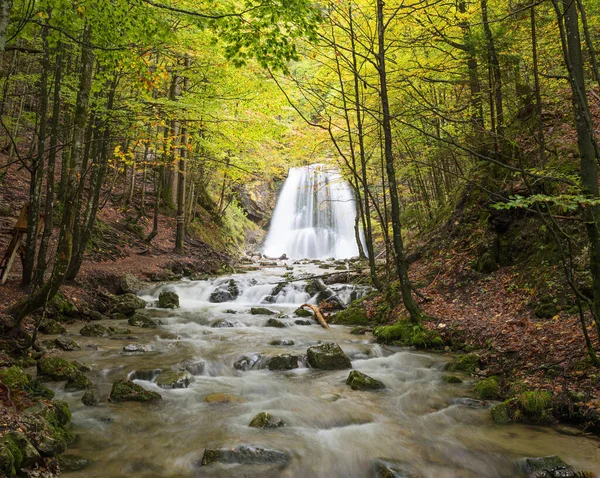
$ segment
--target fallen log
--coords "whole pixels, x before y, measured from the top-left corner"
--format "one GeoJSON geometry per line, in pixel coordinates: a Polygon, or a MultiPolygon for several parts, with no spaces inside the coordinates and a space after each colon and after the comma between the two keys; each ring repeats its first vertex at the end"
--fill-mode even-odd
{"type": "Polygon", "coordinates": [[[304,304],[299,307],[302,308],[307,307],[311,309],[314,313],[317,320],[321,325],[324,328],[330,330],[330,328],[321,312],[320,308],[314,305],[310,304],[304,304]]]}

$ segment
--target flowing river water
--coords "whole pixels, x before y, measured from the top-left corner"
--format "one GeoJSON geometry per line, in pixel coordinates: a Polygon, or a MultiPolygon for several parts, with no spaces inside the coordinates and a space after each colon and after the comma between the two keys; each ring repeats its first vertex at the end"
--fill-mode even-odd
{"type": "MultiPolygon", "coordinates": [[[[152,315],[164,324],[157,330],[130,328],[137,339],[128,341],[77,336],[82,350],[68,353],[68,358],[81,361],[92,369],[88,374],[103,395],[107,395],[114,380],[138,371],[136,383],[161,394],[164,400],[154,403],[105,403],[93,408],[81,404],[82,392],[66,393],[61,384],[54,384],[58,398],[66,400],[71,407],[77,440],[68,452],[95,461],[86,470],[64,476],[85,477],[369,477],[373,459],[383,458],[407,463],[419,476],[436,478],[505,477],[520,476],[513,463],[521,457],[558,454],[575,468],[600,471],[600,448],[597,440],[558,433],[554,429],[521,425],[496,426],[491,421],[488,408],[470,407],[464,399],[471,396],[473,381],[467,376],[462,384],[446,384],[442,379],[449,356],[375,344],[372,335],[352,335],[348,327],[332,325],[330,332],[316,324],[296,325],[293,310],[310,298],[301,282],[291,283],[266,305],[263,300],[289,270],[281,260],[278,266],[209,281],[183,282],[159,286],[139,294],[147,301],[152,315]],[[244,355],[263,354],[267,357],[285,353],[305,354],[308,347],[323,340],[338,343],[352,360],[352,367],[386,383],[383,391],[353,391],[345,382],[350,370],[324,371],[303,367],[286,371],[270,371],[265,365],[267,359],[259,359],[251,370],[237,370],[233,364],[244,355]],[[264,465],[199,465],[206,448],[233,448],[242,444],[287,451],[292,459],[284,468],[264,465]],[[179,369],[183,364],[198,364],[188,388],[162,390],[153,381],[158,370],[179,369]],[[216,304],[208,301],[213,290],[224,287],[232,277],[237,282],[241,295],[233,301],[216,304]],[[266,327],[267,316],[249,314],[250,307],[259,305],[286,315],[287,328],[266,327]],[[248,426],[253,417],[264,410],[284,420],[285,426],[275,429],[256,429],[248,426]],[[166,288],[179,293],[181,308],[173,310],[152,309],[160,291],[166,288]],[[206,395],[225,392],[241,400],[227,403],[206,403],[206,395]],[[146,346],[146,353],[123,354],[123,347],[131,342],[146,346]],[[269,345],[275,339],[294,340],[294,346],[269,345]],[[231,322],[235,327],[212,328],[220,318],[231,322]]],[[[294,264],[294,276],[327,272],[312,264],[294,264]]],[[[339,296],[349,301],[351,293],[346,287],[338,286],[339,296]]],[[[112,320],[103,325],[128,326],[112,320]]],[[[79,326],[73,325],[69,332],[78,333],[79,326]]]]}

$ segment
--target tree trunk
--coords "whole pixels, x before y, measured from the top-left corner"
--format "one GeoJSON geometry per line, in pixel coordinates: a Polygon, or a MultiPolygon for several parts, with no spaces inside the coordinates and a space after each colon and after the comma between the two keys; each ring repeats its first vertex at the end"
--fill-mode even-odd
{"type": "MultiPolygon", "coordinates": [[[[584,67],[576,3],[571,0],[563,0],[564,29],[561,34],[565,56],[572,92],[572,99],[580,158],[580,173],[583,191],[585,195],[594,199],[600,198],[600,191],[598,185],[598,165],[597,144],[594,130],[591,123],[591,116],[586,91],[584,67]]],[[[593,284],[593,313],[598,333],[600,337],[600,206],[595,205],[585,208],[587,234],[590,245],[590,268],[593,284]]],[[[557,4],[558,0],[554,0],[554,4],[561,22],[560,9],[557,4]]]]}
{"type": "Polygon", "coordinates": [[[91,27],[85,23],[82,41],[81,72],[74,116],[73,133],[73,141],[67,169],[63,174],[67,175],[65,194],[62,206],[63,213],[60,228],[56,258],[51,276],[44,286],[24,301],[13,305],[8,311],[15,319],[14,327],[19,327],[23,319],[32,312],[43,306],[55,296],[63,282],[71,259],[73,243],[73,231],[76,213],[75,208],[79,193],[79,179],[83,154],[85,130],[92,80],[92,73],[94,58],[91,46],[91,27]]]}
{"type": "Polygon", "coordinates": [[[0,0],[0,59],[1,59],[5,50],[7,37],[7,33],[10,20],[10,16],[12,8],[13,0],[0,0]]]}
{"type": "MultiPolygon", "coordinates": [[[[186,175],[186,165],[188,153],[188,132],[187,125],[184,121],[182,128],[182,142],[180,152],[180,157],[178,171],[177,200],[176,232],[175,245],[175,252],[179,254],[184,254],[185,224],[186,175]]],[[[185,60],[186,75],[184,78],[184,92],[187,92],[189,88],[189,80],[187,76],[187,71],[191,65],[190,57],[186,55],[185,60]]]]}
{"type": "Polygon", "coordinates": [[[390,198],[392,219],[393,243],[397,273],[401,288],[403,301],[412,321],[416,323],[420,322],[422,315],[422,311],[412,296],[402,236],[402,229],[400,221],[400,209],[393,153],[393,142],[391,124],[391,119],[387,86],[386,57],[384,11],[384,0],[377,0],[377,10],[378,54],[377,52],[380,89],[380,96],[382,111],[382,125],[384,137],[384,151],[390,198]]]}

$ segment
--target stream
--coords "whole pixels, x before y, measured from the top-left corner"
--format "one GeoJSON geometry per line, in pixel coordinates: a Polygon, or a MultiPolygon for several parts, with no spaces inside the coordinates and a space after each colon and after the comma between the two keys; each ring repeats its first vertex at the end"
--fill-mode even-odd
{"type": "MultiPolygon", "coordinates": [[[[146,389],[159,392],[164,399],[155,403],[104,403],[94,408],[81,404],[82,392],[65,393],[62,384],[52,383],[59,399],[67,400],[73,412],[73,424],[77,439],[67,452],[95,461],[83,471],[63,475],[77,477],[369,477],[373,459],[382,458],[404,462],[425,478],[520,477],[513,463],[521,457],[558,454],[574,468],[600,471],[600,443],[594,439],[558,433],[555,429],[520,425],[496,426],[489,417],[489,407],[468,406],[474,381],[465,375],[463,384],[446,384],[442,379],[449,356],[375,344],[372,335],[351,335],[349,327],[332,325],[330,332],[312,321],[311,325],[296,325],[294,312],[301,303],[316,299],[304,291],[304,281],[287,284],[272,300],[267,297],[292,266],[294,276],[323,274],[328,272],[307,261],[286,261],[258,270],[207,281],[186,281],[161,285],[138,294],[147,301],[150,314],[164,324],[157,330],[129,327],[125,321],[106,320],[101,324],[131,328],[136,340],[113,340],[109,338],[75,337],[83,349],[68,353],[68,359],[81,361],[93,370],[87,374],[106,397],[114,380],[129,376],[146,389]],[[345,382],[350,370],[326,371],[301,367],[284,371],[268,370],[266,358],[284,353],[301,355],[320,341],[337,342],[352,360],[352,367],[382,381],[387,387],[380,391],[353,391],[345,382]],[[234,448],[240,445],[250,445],[289,452],[292,458],[286,467],[263,465],[199,465],[206,448],[234,448]],[[162,389],[153,382],[159,370],[179,369],[187,364],[195,375],[187,388],[162,389]],[[255,415],[264,410],[285,421],[285,427],[259,430],[248,426],[255,415]],[[281,318],[288,328],[265,327],[268,316],[248,313],[252,306],[265,307],[289,317],[281,318]],[[180,296],[180,309],[166,310],[153,307],[161,290],[173,290],[180,296]],[[214,291],[226,288],[232,278],[240,290],[236,299],[221,303],[208,302],[214,291]],[[237,398],[230,403],[206,403],[206,395],[225,392],[237,398]],[[245,355],[255,364],[250,370],[237,370],[233,364],[245,355]],[[146,346],[146,353],[124,354],[123,347],[132,343],[146,346]],[[293,340],[294,346],[269,345],[276,340],[293,340]],[[232,327],[211,327],[222,318],[232,327]]],[[[367,292],[339,285],[333,287],[344,301],[367,292]]],[[[69,332],[77,335],[82,324],[69,326],[69,332]]]]}

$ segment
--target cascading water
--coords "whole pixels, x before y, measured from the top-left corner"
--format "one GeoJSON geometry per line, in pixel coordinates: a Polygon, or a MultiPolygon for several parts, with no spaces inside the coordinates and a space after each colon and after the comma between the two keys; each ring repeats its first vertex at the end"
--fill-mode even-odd
{"type": "Polygon", "coordinates": [[[359,255],[356,242],[354,228],[356,214],[354,197],[350,186],[341,176],[339,172],[321,164],[296,168],[291,168],[278,200],[264,248],[264,254],[269,257],[278,257],[284,254],[291,258],[300,258],[323,259],[328,258],[345,259],[359,255]]]}

